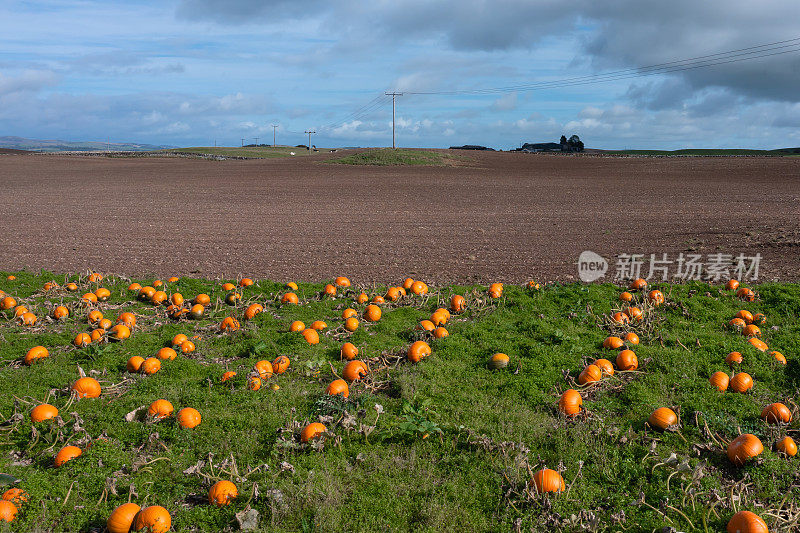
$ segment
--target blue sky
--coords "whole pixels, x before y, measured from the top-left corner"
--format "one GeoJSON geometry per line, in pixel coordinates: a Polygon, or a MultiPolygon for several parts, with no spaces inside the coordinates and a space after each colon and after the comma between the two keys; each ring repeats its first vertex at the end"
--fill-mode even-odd
{"type": "MultiPolygon", "coordinates": [[[[102,2],[54,0],[0,3],[0,134],[44,139],[101,140],[176,145],[238,145],[241,139],[272,143],[272,124],[278,124],[278,144],[305,143],[304,129],[315,129],[317,146],[383,146],[391,144],[391,102],[386,97],[365,112],[352,114],[386,90],[429,92],[505,87],[609,72],[800,37],[796,0],[672,2],[609,0],[603,2],[539,0],[471,1],[357,1],[203,0],[102,2]]],[[[675,73],[544,90],[481,95],[404,95],[398,99],[397,139],[400,146],[442,147],[478,143],[507,150],[525,141],[551,141],[576,132],[590,148],[763,147],[800,146],[800,52],[761,59],[675,73]]]]}

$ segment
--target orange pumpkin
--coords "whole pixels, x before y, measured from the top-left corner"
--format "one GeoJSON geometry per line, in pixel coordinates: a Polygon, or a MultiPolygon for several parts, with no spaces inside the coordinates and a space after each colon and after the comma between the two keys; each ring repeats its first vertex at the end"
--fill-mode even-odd
{"type": "Polygon", "coordinates": [[[648,300],[652,305],[657,306],[661,305],[664,301],[664,296],[662,292],[658,290],[652,290],[648,295],[648,300]]]}
{"type": "Polygon", "coordinates": [[[729,385],[730,379],[724,372],[718,371],[713,374],[709,379],[709,381],[718,391],[722,392],[726,391],[729,385]]]}
{"type": "Polygon", "coordinates": [[[777,351],[773,351],[769,354],[773,356],[775,360],[784,365],[786,365],[787,361],[784,355],[781,353],[777,351]]]}
{"type": "Polygon", "coordinates": [[[734,351],[729,353],[726,357],[725,361],[728,365],[741,364],[743,360],[742,353],[734,351]]]}
{"type": "Polygon", "coordinates": [[[535,473],[533,479],[536,490],[539,494],[554,492],[563,492],[565,489],[565,484],[561,474],[554,470],[543,468],[535,473]]]}
{"type": "Polygon", "coordinates": [[[257,391],[261,388],[262,382],[261,378],[254,376],[249,376],[247,383],[247,388],[252,391],[257,391]]]}
{"type": "Polygon", "coordinates": [[[494,353],[489,359],[488,363],[488,367],[492,370],[499,370],[507,367],[510,361],[510,359],[508,355],[504,353],[494,353]]]}
{"type": "Polygon", "coordinates": [[[750,288],[740,287],[737,291],[736,296],[741,299],[745,301],[751,302],[755,301],[755,294],[750,288]]]}
{"type": "Polygon", "coordinates": [[[367,302],[369,298],[367,294],[363,292],[358,295],[357,300],[356,300],[358,304],[363,304],[367,302]]]}
{"type": "Polygon", "coordinates": [[[238,491],[236,486],[232,482],[225,480],[221,480],[216,483],[209,489],[208,496],[210,504],[219,507],[225,506],[238,497],[238,491]]]}
{"type": "Polygon", "coordinates": [[[305,328],[306,330],[305,325],[302,321],[296,320],[291,323],[289,330],[292,332],[299,332],[304,330],[305,328]]]}
{"type": "Polygon", "coordinates": [[[348,278],[343,276],[340,276],[335,279],[335,284],[340,287],[346,288],[351,286],[351,282],[348,278]]]}
{"type": "Polygon", "coordinates": [[[32,422],[37,423],[45,421],[50,420],[58,416],[58,409],[50,404],[40,404],[32,409],[30,413],[30,417],[32,422]]]}
{"type": "Polygon", "coordinates": [[[238,285],[241,287],[248,287],[254,284],[253,280],[250,278],[243,278],[239,281],[238,285]]]}
{"type": "Polygon", "coordinates": [[[749,434],[743,434],[731,441],[727,448],[727,456],[735,465],[740,466],[748,460],[760,455],[763,451],[763,446],[760,440],[755,435],[749,434]]]}
{"type": "Polygon", "coordinates": [[[752,313],[746,310],[739,310],[735,316],[737,318],[739,318],[745,322],[745,324],[752,324],[753,322],[754,317],[752,313]]]}
{"type": "Polygon", "coordinates": [[[164,399],[155,400],[149,407],[148,412],[149,416],[157,419],[161,419],[171,417],[174,409],[172,403],[164,399]]]}
{"type": "Polygon", "coordinates": [[[299,289],[298,285],[294,282],[288,282],[284,287],[293,291],[297,291],[299,289]]]}
{"type": "Polygon", "coordinates": [[[432,331],[434,330],[436,326],[435,325],[432,321],[428,320],[422,320],[419,324],[416,329],[426,331],[432,331]]]}
{"type": "Polygon", "coordinates": [[[152,375],[158,372],[161,367],[161,363],[158,359],[153,357],[149,357],[142,363],[140,367],[140,371],[147,375],[152,375]]]}
{"type": "Polygon", "coordinates": [[[177,419],[179,424],[181,428],[191,429],[197,426],[201,423],[201,416],[199,412],[195,408],[187,407],[180,410],[177,415],[177,419]]]}
{"type": "Polygon", "coordinates": [[[424,358],[431,354],[431,348],[426,342],[422,341],[416,341],[408,348],[407,353],[407,359],[413,363],[418,363],[424,358]]]}
{"type": "Polygon", "coordinates": [[[240,330],[240,323],[234,318],[229,316],[224,318],[220,324],[219,329],[222,332],[234,332],[240,330]]]}
{"type": "Polygon", "coordinates": [[[92,343],[92,339],[88,333],[80,333],[76,335],[73,341],[73,345],[80,348],[84,347],[92,343]]]}
{"type": "Polygon", "coordinates": [[[631,302],[633,299],[633,295],[629,292],[625,291],[620,294],[619,299],[620,301],[625,302],[631,302]]]}
{"type": "Polygon", "coordinates": [[[104,288],[100,287],[102,288],[99,288],[94,292],[96,297],[97,297],[98,301],[103,302],[107,301],[111,295],[110,291],[108,289],[104,288]]]}
{"type": "Polygon", "coordinates": [[[760,337],[761,333],[760,328],[753,324],[749,324],[742,330],[742,334],[747,337],[751,338],[756,337],[760,337]]]}
{"type": "Polygon", "coordinates": [[[255,363],[254,368],[258,375],[262,379],[268,379],[272,377],[274,373],[273,367],[271,362],[267,360],[262,360],[255,363]]]}
{"type": "Polygon", "coordinates": [[[238,374],[234,371],[227,371],[222,375],[221,380],[221,382],[225,382],[231,379],[237,375],[238,374]]]}
{"type": "Polygon", "coordinates": [[[45,347],[41,346],[35,346],[27,351],[24,360],[25,364],[30,366],[31,365],[38,360],[49,357],[49,352],[45,347]]]}
{"type": "Polygon", "coordinates": [[[633,332],[628,332],[625,336],[624,340],[627,344],[632,345],[637,345],[641,342],[637,334],[633,332]]]}
{"type": "Polygon", "coordinates": [[[424,282],[420,281],[414,281],[411,286],[410,289],[412,293],[418,296],[424,296],[428,291],[428,287],[424,282]]]}
{"type": "Polygon", "coordinates": [[[768,528],[766,523],[757,515],[749,511],[739,511],[731,518],[726,527],[727,533],[768,533],[768,528]]]}
{"type": "Polygon", "coordinates": [[[290,364],[290,359],[285,356],[279,356],[273,361],[272,366],[275,374],[282,374],[289,368],[290,364]]]}
{"type": "Polygon", "coordinates": [[[337,293],[337,290],[335,286],[331,284],[327,284],[324,288],[323,293],[324,296],[334,297],[337,293]]]}
{"type": "Polygon", "coordinates": [[[631,318],[625,313],[621,312],[617,312],[612,315],[612,320],[615,324],[620,325],[628,324],[631,318]]]}
{"type": "Polygon", "coordinates": [[[580,385],[584,385],[600,381],[602,377],[602,371],[597,365],[591,364],[586,367],[580,374],[578,378],[578,382],[580,385]]]}
{"type": "Polygon", "coordinates": [[[186,354],[190,353],[194,351],[196,347],[194,343],[191,341],[187,340],[180,345],[181,353],[186,354]]]}
{"type": "Polygon", "coordinates": [[[281,301],[284,304],[291,304],[295,305],[299,304],[299,299],[297,295],[295,293],[291,292],[287,292],[282,296],[281,301]]]}
{"type": "Polygon", "coordinates": [[[121,341],[126,339],[130,337],[131,331],[126,325],[122,324],[118,324],[111,328],[108,334],[108,339],[115,341],[121,341]]]}
{"type": "Polygon", "coordinates": [[[364,319],[371,322],[377,322],[382,317],[382,311],[377,305],[371,304],[367,306],[367,307],[363,315],[364,319]]]}
{"type": "Polygon", "coordinates": [[[449,336],[449,334],[448,330],[441,326],[436,328],[433,332],[434,337],[437,338],[444,338],[448,336],[449,336]]]}
{"type": "Polygon", "coordinates": [[[357,318],[353,317],[350,317],[346,319],[344,326],[346,330],[350,332],[354,332],[358,329],[359,325],[359,322],[357,318]]]}
{"type": "Polygon", "coordinates": [[[135,283],[131,283],[128,287],[128,290],[132,292],[136,292],[140,291],[142,287],[140,283],[134,282],[135,283]]]}
{"type": "Polygon", "coordinates": [[[636,370],[638,367],[638,360],[635,353],[631,350],[627,349],[619,352],[617,356],[615,361],[616,365],[619,370],[628,371],[636,370]]]}
{"type": "Polygon", "coordinates": [[[117,507],[111,514],[107,520],[107,529],[109,533],[128,533],[132,526],[137,513],[141,510],[140,506],[134,503],[126,503],[117,507]]]}
{"type": "Polygon", "coordinates": [[[198,305],[204,306],[209,306],[211,302],[210,295],[203,293],[199,293],[193,300],[193,304],[198,305]]]}
{"type": "Polygon", "coordinates": [[[739,282],[735,279],[731,279],[726,283],[725,288],[727,290],[737,290],[739,286],[739,282]]]}
{"type": "Polygon", "coordinates": [[[798,450],[797,445],[794,440],[790,437],[786,436],[775,444],[778,451],[786,454],[792,457],[796,455],[798,450]]]}
{"type": "Polygon", "coordinates": [[[15,520],[18,510],[15,504],[10,501],[4,500],[0,500],[0,521],[11,522],[15,520]]]}
{"type": "Polygon", "coordinates": [[[637,307],[631,306],[626,309],[626,313],[629,317],[637,322],[641,322],[644,317],[642,310],[637,307]]]}
{"type": "Polygon", "coordinates": [[[60,467],[67,462],[73,459],[82,455],[82,450],[75,446],[69,445],[62,448],[57,454],[54,461],[56,467],[60,467]]]}
{"type": "Polygon", "coordinates": [[[2,494],[2,500],[11,502],[16,505],[20,505],[25,502],[29,501],[29,496],[23,489],[19,488],[10,488],[2,494]]]}
{"type": "Polygon", "coordinates": [[[16,306],[17,304],[16,300],[13,297],[7,296],[0,300],[0,310],[8,310],[16,306]]]}
{"type": "Polygon", "coordinates": [[[348,342],[341,347],[340,352],[341,359],[348,360],[348,361],[353,360],[358,356],[359,351],[357,347],[353,344],[348,342]]]}
{"type": "Polygon", "coordinates": [[[133,356],[126,362],[126,370],[132,373],[140,371],[141,367],[145,360],[142,356],[133,356]]]}
{"type": "Polygon", "coordinates": [[[752,378],[749,374],[744,372],[740,372],[732,377],[730,381],[730,386],[733,391],[739,393],[745,393],[753,387],[753,382],[752,378]]]}
{"type": "Polygon", "coordinates": [[[329,384],[326,390],[326,394],[333,396],[341,395],[345,398],[349,398],[349,388],[346,381],[342,379],[338,379],[329,384]]]}
{"type": "Polygon", "coordinates": [[[764,408],[761,413],[760,417],[766,421],[766,422],[776,424],[788,424],[792,419],[792,414],[788,407],[782,403],[778,402],[769,405],[764,408]]]}
{"type": "Polygon", "coordinates": [[[460,295],[453,295],[450,302],[450,308],[453,313],[460,313],[465,311],[466,307],[466,301],[464,297],[460,295]]]}
{"type": "Polygon", "coordinates": [[[751,345],[757,349],[762,352],[764,352],[768,350],[768,345],[764,342],[757,338],[750,338],[748,341],[751,345]]]}
{"type": "Polygon", "coordinates": [[[57,306],[53,311],[51,316],[56,320],[60,320],[63,319],[68,318],[70,314],[68,308],[64,306],[57,306]]]}
{"type": "Polygon", "coordinates": [[[101,393],[101,387],[98,381],[90,377],[82,377],[75,381],[71,388],[78,398],[98,398],[101,393]]]}
{"type": "Polygon", "coordinates": [[[308,344],[313,345],[320,343],[319,335],[315,329],[308,328],[304,330],[301,333],[304,338],[308,344]]]}
{"type": "Polygon", "coordinates": [[[561,396],[559,402],[559,409],[565,416],[574,416],[580,412],[582,404],[582,399],[579,393],[573,389],[567,389],[561,396]]]}
{"type": "Polygon", "coordinates": [[[153,505],[141,510],[134,519],[133,530],[137,531],[141,530],[145,530],[149,533],[166,533],[171,528],[171,517],[168,511],[164,508],[157,505],[153,505]]]}
{"type": "Polygon", "coordinates": [[[318,438],[328,430],[323,424],[319,423],[311,423],[304,428],[301,433],[301,442],[306,443],[310,441],[318,438]]]}
{"type": "Polygon", "coordinates": [[[621,338],[614,336],[610,336],[605,339],[603,343],[603,347],[607,349],[611,349],[615,350],[620,348],[625,344],[621,338]]]}
{"type": "Polygon", "coordinates": [[[646,289],[647,285],[647,281],[646,280],[642,278],[638,278],[631,282],[629,286],[630,291],[631,290],[641,290],[646,289]]]}
{"type": "Polygon", "coordinates": [[[648,418],[648,424],[654,428],[663,431],[678,423],[678,419],[676,413],[669,408],[662,407],[655,410],[648,418]]]}
{"type": "Polygon", "coordinates": [[[368,371],[366,365],[362,361],[358,360],[353,360],[346,363],[343,371],[342,376],[346,381],[351,382],[361,379],[368,371]]]}
{"type": "Polygon", "coordinates": [[[117,324],[121,324],[126,326],[132,331],[136,324],[136,318],[134,314],[130,312],[123,312],[118,316],[117,320],[117,324]]]}
{"type": "Polygon", "coordinates": [[[730,320],[728,324],[730,328],[731,329],[737,331],[742,330],[747,325],[745,321],[742,319],[737,317],[730,320]]]}
{"type": "Polygon", "coordinates": [[[599,368],[604,375],[610,376],[614,376],[614,369],[612,363],[606,359],[603,358],[595,360],[593,364],[599,368]]]}

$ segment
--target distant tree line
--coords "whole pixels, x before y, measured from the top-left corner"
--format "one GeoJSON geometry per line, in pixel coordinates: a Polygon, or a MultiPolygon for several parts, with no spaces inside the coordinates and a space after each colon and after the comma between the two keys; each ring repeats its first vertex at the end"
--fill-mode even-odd
{"type": "Polygon", "coordinates": [[[560,139],[560,143],[562,152],[582,152],[584,149],[584,144],[577,135],[572,135],[568,140],[563,134],[560,139]]]}

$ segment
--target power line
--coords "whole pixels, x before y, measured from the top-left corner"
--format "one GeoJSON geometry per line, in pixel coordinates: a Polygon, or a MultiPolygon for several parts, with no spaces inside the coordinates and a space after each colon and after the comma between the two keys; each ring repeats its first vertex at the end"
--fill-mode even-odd
{"type": "Polygon", "coordinates": [[[800,38],[786,40],[723,52],[646,66],[632,68],[601,74],[596,74],[510,86],[479,89],[440,91],[405,91],[409,95],[439,95],[486,94],[547,89],[636,78],[645,76],[683,71],[780,55],[789,53],[800,52],[800,38]]]}

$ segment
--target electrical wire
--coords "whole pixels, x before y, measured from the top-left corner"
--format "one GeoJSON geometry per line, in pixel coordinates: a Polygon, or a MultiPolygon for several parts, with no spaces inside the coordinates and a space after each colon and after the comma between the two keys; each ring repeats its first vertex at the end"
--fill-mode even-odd
{"type": "Polygon", "coordinates": [[[684,71],[774,56],[791,53],[800,52],[800,38],[794,38],[745,48],[641,67],[632,68],[601,74],[590,75],[510,86],[479,89],[440,91],[403,91],[408,95],[434,95],[489,94],[558,88],[642,77],[652,75],[684,71]]]}

